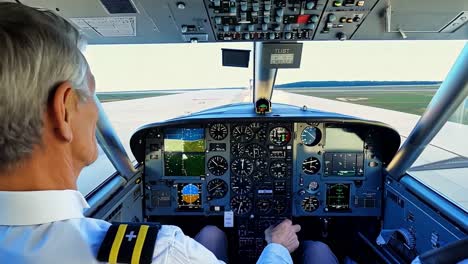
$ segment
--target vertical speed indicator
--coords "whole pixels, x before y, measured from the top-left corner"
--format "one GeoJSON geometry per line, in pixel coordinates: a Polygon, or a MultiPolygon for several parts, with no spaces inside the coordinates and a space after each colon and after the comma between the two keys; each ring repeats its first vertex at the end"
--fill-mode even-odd
{"type": "Polygon", "coordinates": [[[317,145],[320,141],[322,137],[321,130],[316,127],[309,126],[305,128],[304,129],[301,134],[301,140],[304,145],[309,146],[313,146],[317,145]]]}

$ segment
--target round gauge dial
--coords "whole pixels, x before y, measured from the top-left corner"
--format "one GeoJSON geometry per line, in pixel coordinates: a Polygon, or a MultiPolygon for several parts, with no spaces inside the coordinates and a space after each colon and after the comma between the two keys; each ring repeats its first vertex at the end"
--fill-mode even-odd
{"type": "Polygon", "coordinates": [[[251,123],[249,126],[253,131],[257,131],[263,127],[264,126],[263,124],[258,122],[253,122],[255,123],[251,123]]]}
{"type": "Polygon", "coordinates": [[[320,141],[322,136],[320,129],[316,127],[308,126],[302,131],[301,136],[301,140],[304,145],[309,146],[313,146],[317,145],[320,141]]]}
{"type": "Polygon", "coordinates": [[[270,200],[266,199],[261,199],[256,202],[256,209],[257,213],[264,214],[266,214],[270,212],[272,208],[272,204],[270,200]]]}
{"type": "Polygon", "coordinates": [[[231,145],[231,152],[233,156],[239,157],[243,155],[244,154],[246,149],[244,144],[240,143],[236,143],[231,145]]]}
{"type": "Polygon", "coordinates": [[[312,197],[306,197],[302,200],[301,205],[304,211],[308,212],[312,212],[316,210],[319,206],[320,205],[319,200],[314,196],[310,196],[312,197]]]}
{"type": "Polygon", "coordinates": [[[249,126],[244,125],[235,126],[232,132],[232,137],[237,141],[243,142],[247,142],[251,140],[254,136],[254,132],[253,131],[249,126]]]}
{"type": "Polygon", "coordinates": [[[178,204],[179,208],[197,208],[199,207],[201,203],[200,198],[200,184],[195,184],[189,183],[191,184],[178,184],[177,188],[178,190],[178,204]]]}
{"type": "Polygon", "coordinates": [[[267,173],[266,173],[262,171],[256,171],[253,175],[253,177],[254,181],[258,182],[262,182],[268,178],[268,177],[267,173]]]}
{"type": "Polygon", "coordinates": [[[210,197],[213,199],[217,199],[222,198],[226,195],[228,191],[228,187],[227,183],[223,180],[219,179],[214,179],[210,181],[209,181],[207,185],[207,189],[209,197],[210,197]]]}
{"type": "Polygon", "coordinates": [[[207,167],[210,173],[216,176],[220,176],[224,174],[227,170],[229,166],[228,167],[228,163],[224,157],[220,156],[214,156],[208,160],[207,167]]]}
{"type": "Polygon", "coordinates": [[[250,192],[252,188],[252,181],[250,178],[246,177],[232,177],[231,180],[231,188],[234,193],[239,194],[246,194],[250,192]]]}
{"type": "Polygon", "coordinates": [[[255,168],[258,170],[266,170],[268,167],[268,162],[264,159],[257,159],[253,162],[255,162],[255,168]]]}
{"type": "Polygon", "coordinates": [[[287,128],[283,127],[276,127],[271,130],[269,134],[269,138],[272,143],[279,146],[287,144],[290,141],[291,137],[291,133],[287,128]]]}
{"type": "Polygon", "coordinates": [[[320,162],[317,158],[313,157],[310,157],[303,161],[302,165],[302,169],[304,173],[311,175],[318,173],[320,170],[321,166],[320,162]]]}
{"type": "Polygon", "coordinates": [[[313,181],[309,183],[307,191],[311,193],[312,193],[317,191],[319,187],[319,183],[315,181],[313,181]]]}
{"type": "Polygon", "coordinates": [[[240,195],[232,198],[230,202],[231,210],[237,215],[244,215],[248,213],[252,210],[252,202],[250,198],[246,196],[240,195]]]}
{"type": "Polygon", "coordinates": [[[276,161],[270,164],[270,175],[277,179],[281,179],[285,178],[286,174],[287,166],[285,162],[281,161],[276,161]]]}
{"type": "Polygon", "coordinates": [[[261,146],[258,144],[254,144],[256,143],[252,144],[251,144],[246,147],[246,152],[249,157],[254,159],[259,158],[265,157],[267,153],[265,149],[261,146]]]}
{"type": "Polygon", "coordinates": [[[275,214],[280,215],[285,213],[287,208],[286,201],[283,199],[274,199],[272,204],[272,208],[275,213],[275,214]]]}
{"type": "Polygon", "coordinates": [[[216,140],[223,140],[228,134],[228,129],[226,125],[221,123],[216,123],[218,124],[214,124],[209,127],[209,134],[211,137],[212,138],[216,140]]]}
{"type": "Polygon", "coordinates": [[[231,164],[231,170],[235,175],[240,176],[249,176],[252,174],[253,170],[253,163],[249,159],[241,158],[237,158],[239,159],[235,159],[231,164]]]}
{"type": "Polygon", "coordinates": [[[267,132],[265,128],[261,128],[260,131],[259,129],[256,135],[256,138],[261,141],[265,141],[267,137],[267,132]]]}

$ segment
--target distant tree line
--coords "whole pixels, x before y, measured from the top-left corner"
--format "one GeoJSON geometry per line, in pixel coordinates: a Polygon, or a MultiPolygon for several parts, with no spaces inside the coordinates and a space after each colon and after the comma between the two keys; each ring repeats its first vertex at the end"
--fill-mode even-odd
{"type": "Polygon", "coordinates": [[[442,83],[439,81],[303,81],[301,82],[296,82],[278,85],[274,86],[277,88],[286,88],[317,87],[321,88],[326,87],[341,87],[364,86],[388,86],[411,85],[439,85],[442,83]]]}

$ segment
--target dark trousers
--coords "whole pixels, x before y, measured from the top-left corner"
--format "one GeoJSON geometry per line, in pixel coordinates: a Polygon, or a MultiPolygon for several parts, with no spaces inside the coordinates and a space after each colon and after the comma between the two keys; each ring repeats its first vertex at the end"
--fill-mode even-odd
{"type": "MultiPolygon", "coordinates": [[[[211,251],[218,259],[228,263],[227,239],[226,234],[221,230],[215,226],[205,226],[195,237],[194,239],[201,244],[211,251]]],[[[327,245],[321,242],[317,241],[305,241],[301,243],[303,251],[302,260],[304,264],[337,264],[339,263],[336,257],[327,245]]]]}

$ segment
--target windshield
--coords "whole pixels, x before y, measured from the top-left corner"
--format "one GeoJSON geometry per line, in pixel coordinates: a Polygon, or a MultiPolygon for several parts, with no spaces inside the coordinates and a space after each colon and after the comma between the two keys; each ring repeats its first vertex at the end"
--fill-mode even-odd
{"type": "MultiPolygon", "coordinates": [[[[336,112],[387,123],[397,129],[404,141],[409,134],[447,74],[466,41],[347,41],[341,42],[304,42],[300,69],[279,69],[272,101],[279,103],[287,103],[325,111],[336,112]]],[[[104,107],[131,157],[128,141],[133,131],[141,125],[229,103],[252,101],[249,86],[253,77],[252,53],[248,68],[222,67],[221,48],[253,50],[252,43],[215,43],[210,44],[126,45],[103,45],[89,46],[85,54],[96,78],[98,97],[104,102],[104,107]],[[165,96],[168,110],[162,113],[149,113],[143,101],[132,101],[132,112],[122,113],[122,107],[128,107],[124,100],[138,99],[145,100],[156,96],[165,96]],[[184,100],[197,101],[190,109],[184,107],[184,100]]],[[[427,171],[433,171],[432,175],[455,175],[451,170],[435,162],[444,162],[468,169],[468,141],[464,140],[462,135],[468,135],[468,113],[466,100],[451,120],[437,136],[416,163],[410,172],[414,177],[429,179],[427,171]]],[[[468,181],[464,176],[464,182],[453,181],[460,186],[468,181]]],[[[446,193],[441,186],[433,188],[446,193]]],[[[429,186],[431,181],[423,182],[429,186]]],[[[468,189],[465,183],[464,190],[468,189]]]]}

